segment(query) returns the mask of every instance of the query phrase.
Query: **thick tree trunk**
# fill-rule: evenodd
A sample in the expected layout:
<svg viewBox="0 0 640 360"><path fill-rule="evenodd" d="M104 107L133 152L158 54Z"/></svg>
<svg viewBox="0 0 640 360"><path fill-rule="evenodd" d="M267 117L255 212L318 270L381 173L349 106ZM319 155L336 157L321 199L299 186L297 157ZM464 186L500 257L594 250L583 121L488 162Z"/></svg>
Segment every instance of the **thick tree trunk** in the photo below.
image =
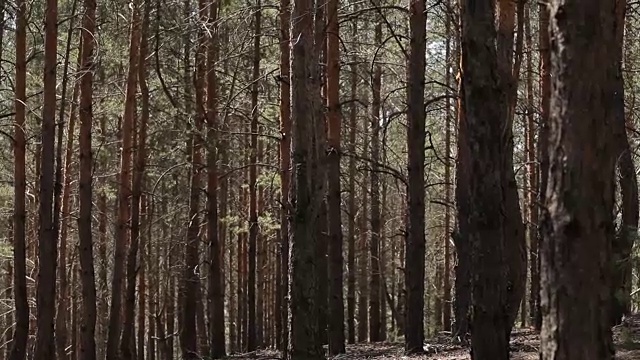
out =
<svg viewBox="0 0 640 360"><path fill-rule="evenodd" d="M424 330L424 319L425 239L425 184L424 179L425 117L424 94L426 36L426 27L425 0L411 0L410 5L409 23L411 42L407 77L408 84L407 103L409 108L408 113L407 145L408 149L408 220L407 227L405 268L406 309L405 318L405 352L410 353L419 353L423 352Z"/></svg>
<svg viewBox="0 0 640 360"><path fill-rule="evenodd" d="M311 0L294 0L291 21L291 105L294 128L292 134L292 155L294 174L290 191L292 206L290 210L291 240L289 302L289 313L290 323L288 360L303 360L323 359L324 355L320 341L317 316L318 306L316 302L318 287L318 271L315 252L316 246L316 237L313 233L316 229L316 223L321 200L314 185L313 152L312 144L314 128L319 120L313 106L313 97L311 79L315 67L312 11L313 7Z"/></svg>
<svg viewBox="0 0 640 360"><path fill-rule="evenodd" d="M474 275L471 279L472 301L472 359L509 359L509 335L519 307L518 290L523 286L518 282L521 277L520 238L523 234L512 163L512 141L508 102L508 80L503 78L499 61L506 61L498 54L505 49L485 45L496 43L496 33L494 28L495 14L495 2L491 0L474 1L464 0L462 10L462 54L464 117L467 126L466 133L460 131L460 141L467 150L473 153L468 164L468 173L460 179L459 186L468 191L468 218L468 234L471 247L471 270ZM465 215L460 213L459 218Z"/></svg>
<svg viewBox="0 0 640 360"><path fill-rule="evenodd" d="M554 39L551 46L552 88L549 148L550 169L546 195L546 210L542 225L545 238L541 250L541 272L543 321L541 335L541 360L579 359L590 360L613 359L612 335L610 326L611 240L614 235L613 211L614 205L614 177L616 147L612 124L616 124L616 77L619 73L619 66L616 61L614 2L563 0L553 0L551 6L550 38ZM591 23L587 33L579 24Z"/></svg>

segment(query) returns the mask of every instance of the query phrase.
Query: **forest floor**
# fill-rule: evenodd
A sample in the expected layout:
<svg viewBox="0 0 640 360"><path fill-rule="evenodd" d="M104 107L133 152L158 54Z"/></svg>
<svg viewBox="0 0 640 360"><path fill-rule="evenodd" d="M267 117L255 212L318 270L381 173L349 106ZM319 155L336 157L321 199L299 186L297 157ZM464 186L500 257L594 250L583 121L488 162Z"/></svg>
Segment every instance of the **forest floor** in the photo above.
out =
<svg viewBox="0 0 640 360"><path fill-rule="evenodd" d="M445 333L425 341L425 355L408 357L403 354L403 343L366 343L347 346L347 353L328 359L335 360L352 360L361 359L384 360L398 359L441 360L470 360L469 348L455 343ZM622 325L614 327L614 339L616 346L616 359L623 360L640 360L640 313L625 319ZM511 342L511 360L539 360L538 352L539 346L539 336L533 329L518 329L513 331ZM253 359L260 360L281 359L281 355L274 351L261 351L256 353L236 355L229 358L238 360Z"/></svg>

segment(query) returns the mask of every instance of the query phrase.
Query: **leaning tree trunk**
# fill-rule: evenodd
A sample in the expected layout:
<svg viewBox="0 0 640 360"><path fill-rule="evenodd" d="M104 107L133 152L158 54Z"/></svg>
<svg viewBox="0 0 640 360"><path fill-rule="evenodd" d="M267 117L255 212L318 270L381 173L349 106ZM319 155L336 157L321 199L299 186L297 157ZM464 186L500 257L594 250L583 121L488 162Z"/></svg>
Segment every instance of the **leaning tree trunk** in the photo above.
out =
<svg viewBox="0 0 640 360"><path fill-rule="evenodd" d="M543 313L541 355L542 360L557 360L570 359L599 360L614 359L610 324L610 292L611 240L614 235L613 213L614 203L614 178L616 146L614 141L612 124L616 123L616 77L619 69L614 52L616 47L615 38L614 2L594 0L553 0L551 6L550 22L552 81L549 151L550 166L545 213L542 226L545 237L541 250L541 277L542 289L541 304ZM591 24L587 33L579 24Z"/></svg>

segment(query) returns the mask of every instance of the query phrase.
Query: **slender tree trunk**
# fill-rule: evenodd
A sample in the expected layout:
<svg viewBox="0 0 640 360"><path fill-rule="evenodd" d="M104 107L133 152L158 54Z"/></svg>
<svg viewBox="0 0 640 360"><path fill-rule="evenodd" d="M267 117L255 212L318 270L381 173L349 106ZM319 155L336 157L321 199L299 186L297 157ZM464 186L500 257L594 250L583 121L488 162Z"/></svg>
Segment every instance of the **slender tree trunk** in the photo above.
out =
<svg viewBox="0 0 640 360"><path fill-rule="evenodd" d="M44 78L41 136L42 149L40 167L39 201L38 270L38 280L36 292L37 309L35 359L55 359L55 335L54 330L56 282L57 248L53 209L54 191L54 177L56 86L57 52L57 17L58 7L57 0L46 0L45 23Z"/></svg>
<svg viewBox="0 0 640 360"><path fill-rule="evenodd" d="M361 188L362 203L360 212L359 225L360 236L358 253L359 253L357 266L359 271L358 278L359 295L358 298L358 342L366 342L368 339L368 293L368 271L369 271L367 251L368 209L368 188L366 184L366 172L363 172L363 176ZM367 157L368 145L369 120L365 118L363 121L363 157Z"/></svg>
<svg viewBox="0 0 640 360"><path fill-rule="evenodd" d="M549 154L549 123L551 84L550 70L551 64L549 31L539 31L540 63L541 102L540 107L540 123L538 137L538 153L539 163L538 204L544 205L547 199L546 190L549 178L549 169L550 165ZM533 295L534 304L530 307L532 322L537 330L541 329L542 322L541 301L540 292L541 286L540 282L541 272L541 257L540 251L546 239L541 227L538 227L537 239L538 245L536 256L537 261L533 264L534 260L532 256L532 266L536 266L536 272L532 271L531 285L532 289L537 290ZM540 4L539 29L548 29L549 25L549 8L544 4ZM540 218L544 217L544 208L539 209Z"/></svg>
<svg viewBox="0 0 640 360"><path fill-rule="evenodd" d="M125 258L129 228L131 185L131 168L133 153L133 136L135 109L135 99L137 84L141 31L139 9L140 3L136 0L133 4L131 19L131 25L129 55L129 67L128 72L124 114L122 124L122 140L121 163L118 191L118 216L116 228L116 237L113 272L112 277L112 292L107 344L106 360L115 360L119 358L118 349L118 343L122 328L122 291L125 274Z"/></svg>
<svg viewBox="0 0 640 360"><path fill-rule="evenodd" d="M622 204L622 222L619 231L613 239L612 253L613 271L613 281L611 289L612 305L611 324L616 325L620 323L624 315L628 315L631 311L632 262L631 256L638 227L639 210L637 177L633 160L633 155L627 134L626 127L624 81L622 71L625 16L627 2L622 0L616 0L615 5L615 27L616 33L614 54L618 67L615 82L615 118L614 143L618 145L616 152L616 160L618 160L620 189Z"/></svg>
<svg viewBox="0 0 640 360"><path fill-rule="evenodd" d="M16 38L15 101L15 117L13 150L14 154L14 198L13 221L13 263L14 268L13 279L15 310L15 326L8 360L25 360L27 344L29 333L29 307L27 294L26 263L26 209L25 204L26 182L26 169L25 165L26 149L25 129L26 107L26 52L27 4L26 0L17 0L16 5L17 10L16 17Z"/></svg>
<svg viewBox="0 0 640 360"><path fill-rule="evenodd" d="M356 301L356 275L358 271L356 267L356 200L355 196L356 188L355 184L356 176L356 143L357 121L357 106L356 101L352 101L350 105L349 114L349 155L349 181L348 186L349 190L348 203L348 250L347 267L348 271L347 288L347 312L348 344L354 344L356 337L355 317ZM350 94L352 100L357 99L357 87L358 83L357 72L357 67L353 62L350 66L351 75L350 80L351 85ZM356 28L354 24L354 34Z"/></svg>
<svg viewBox="0 0 640 360"><path fill-rule="evenodd" d="M80 249L81 282L82 286L82 325L80 329L80 360L96 360L96 348L95 331L97 315L97 300L95 278L92 231L93 183L92 127L93 119L93 77L95 25L96 0L84 0L85 11L83 17L82 46L82 75L80 79L81 95L79 110L80 124L80 180L79 184L80 204L80 214L78 222ZM72 141L69 140L68 151L71 152ZM69 131L69 136L73 137L73 132ZM71 112L72 121L75 114ZM66 170L70 170L68 164Z"/></svg>
<svg viewBox="0 0 640 360"><path fill-rule="evenodd" d="M450 277L451 271L451 266L450 262L451 254L450 246L451 234L451 211L452 207L451 184L451 106L451 100L449 96L445 99L445 172L444 176L445 196L445 214L443 243L444 253L443 295L443 331L451 331L451 281ZM446 69L445 74L445 84L448 89L451 85L451 67L453 66L451 52L451 38L452 34L451 27L451 17L447 16L445 22L446 35L445 56ZM450 5L451 1L447 0L447 4Z"/></svg>
<svg viewBox="0 0 640 360"><path fill-rule="evenodd" d="M248 259L248 339L247 338L248 352L257 349L256 306L256 254L258 233L259 229L258 224L257 195L257 168L256 164L257 160L258 142L258 120L259 116L258 101L261 56L260 52L261 36L261 5L260 0L257 0L254 22L255 30L253 53L253 69L251 99L251 109L252 113L250 135L249 179L249 236Z"/></svg>
<svg viewBox="0 0 640 360"><path fill-rule="evenodd" d="M60 360L67 360L66 352L68 335L67 322L68 316L68 296L69 290L67 274L67 238L61 234L68 230L61 227L68 225L68 205L63 215L64 191L68 202L70 177L69 171L72 145L63 146L64 131L63 127L65 119L66 101L69 73L70 54L74 28L76 7L77 1L73 0L71 13L73 17L70 21L67 33L61 88L61 100L59 110L59 121L56 142L56 161L54 195L54 219L55 235L59 242L58 259L59 285L55 329L57 357ZM78 85L76 83L73 87L72 103L77 101ZM69 125L67 136L68 141L73 139L74 129ZM65 162L62 161L63 148L65 151Z"/></svg>
<svg viewBox="0 0 640 360"><path fill-rule="evenodd" d="M545 238L541 248L542 307L541 360L582 359L613 359L613 345L610 325L611 253L611 240L614 236L614 180L616 156L615 127L620 110L610 111L620 104L615 92L620 68L615 54L618 46L616 39L615 2L554 0L551 5L550 37L554 40L551 45L551 90L549 154L550 163L545 208L542 225ZM591 23L591 31L585 32L578 24Z"/></svg>
<svg viewBox="0 0 640 360"><path fill-rule="evenodd" d="M329 259L329 319L328 326L329 354L336 354L345 353L343 281L343 244L341 198L340 175L340 158L341 150L340 146L341 120L339 97L340 64L338 10L338 0L330 0L327 5L327 81L326 88L328 113L327 117L328 131L328 146L327 153L328 171L327 175L328 181Z"/></svg>
<svg viewBox="0 0 640 360"><path fill-rule="evenodd" d="M407 145L408 149L408 218L406 244L405 275L406 302L405 335L405 352L410 353L419 353L423 351L424 332L423 313L424 304L425 230L425 219L424 153L425 143L425 118L424 95L426 30L425 0L412 0L409 5L410 9L409 23L411 42L410 53L408 61L408 91L407 95L408 113Z"/></svg>
<svg viewBox="0 0 640 360"><path fill-rule="evenodd" d="M222 250L224 238L219 232L218 207L218 182L216 145L218 141L216 135L218 124L217 101L218 92L216 75L214 65L217 58L217 32L214 32L209 39L209 43L207 63L208 73L207 94L208 148L207 155L208 177L207 189L208 199L208 225L210 270L209 271L209 311L211 350L210 357L215 358L222 358L226 355L225 336L224 294L222 270L224 266L224 254ZM217 21L219 2L214 0L209 1L209 23L213 24Z"/></svg>
<svg viewBox="0 0 640 360"><path fill-rule="evenodd" d="M380 261L379 257L380 247L381 220L380 199L380 184L378 164L380 163L380 128L381 120L380 116L381 88L381 81L382 69L380 64L376 64L372 78L372 88L371 125L372 132L371 145L371 150L372 170L370 175L371 187L371 239L369 244L369 248L371 269L369 301L369 340L373 342L381 341L380 334ZM375 37L374 41L377 47L382 43L382 20L379 18L375 28Z"/></svg>

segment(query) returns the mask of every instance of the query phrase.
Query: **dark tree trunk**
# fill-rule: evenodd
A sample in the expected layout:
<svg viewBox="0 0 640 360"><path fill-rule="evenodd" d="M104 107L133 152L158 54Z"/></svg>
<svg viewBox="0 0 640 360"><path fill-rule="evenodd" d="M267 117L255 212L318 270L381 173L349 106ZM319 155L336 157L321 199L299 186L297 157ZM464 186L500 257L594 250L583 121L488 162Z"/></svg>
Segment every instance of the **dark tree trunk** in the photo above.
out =
<svg viewBox="0 0 640 360"><path fill-rule="evenodd" d="M423 351L424 331L424 311L425 271L425 184L424 180L425 140L425 117L424 94L426 36L426 12L424 0L412 0L409 5L410 9L409 22L411 42L410 53L408 61L408 92L407 96L408 112L407 144L408 150L408 215L405 264L406 311L405 316L405 352L410 353L419 353Z"/></svg>
<svg viewBox="0 0 640 360"><path fill-rule="evenodd" d="M17 0L16 5L16 40L15 105L14 146L14 198L13 221L13 263L14 268L13 279L15 310L15 326L8 360L25 360L29 333L29 309L27 289L26 254L26 208L25 204L26 184L26 168L25 164L26 152L25 124L26 116L26 85L27 65L26 56L27 0Z"/></svg>
<svg viewBox="0 0 640 360"><path fill-rule="evenodd" d="M462 10L462 72L464 111L465 132L461 130L459 137L463 150L474 154L469 157L468 165L458 183L468 197L460 206L466 206L468 223L460 222L468 227L468 237L471 247L471 266L472 320L472 360L491 360L509 359L509 335L520 304L517 294L522 287L520 283L522 259L520 251L520 238L523 234L512 163L512 139L508 114L508 79L503 78L499 64L499 48L485 45L496 43L495 18L495 0L464 0ZM460 212L459 219L466 215ZM458 242L466 240L463 236Z"/></svg>
<svg viewBox="0 0 640 360"><path fill-rule="evenodd" d="M38 274L36 294L37 309L36 324L36 332L35 359L52 359L56 357L54 327L55 309L57 250L57 240L53 215L55 134L57 47L57 17L58 7L57 0L46 0L45 25L44 68L42 117L41 128L41 140L42 146L40 166L39 197L38 266Z"/></svg>
<svg viewBox="0 0 640 360"><path fill-rule="evenodd" d="M290 326L288 360L302 360L325 359L320 341L317 315L318 269L316 261L316 238L314 234L321 201L312 177L316 175L313 168L313 138L314 128L319 120L313 106L313 97L311 80L315 66L312 10L312 0L294 0L291 21L291 104L293 124L292 155L294 174L290 191L292 205L289 216L292 233L291 238L289 309Z"/></svg>
<svg viewBox="0 0 640 360"><path fill-rule="evenodd" d="M614 2L563 0L553 0L551 7L550 37L555 40L551 43L551 90L549 154L550 163L544 216L542 225L545 238L541 250L541 300L543 319L541 334L541 360L579 359L590 360L613 359L613 348L610 324L611 240L614 235L613 213L614 201L614 177L616 147L612 124L616 124L616 77L619 73L619 66L616 61ZM588 24L590 30L585 32L582 24Z"/></svg>

